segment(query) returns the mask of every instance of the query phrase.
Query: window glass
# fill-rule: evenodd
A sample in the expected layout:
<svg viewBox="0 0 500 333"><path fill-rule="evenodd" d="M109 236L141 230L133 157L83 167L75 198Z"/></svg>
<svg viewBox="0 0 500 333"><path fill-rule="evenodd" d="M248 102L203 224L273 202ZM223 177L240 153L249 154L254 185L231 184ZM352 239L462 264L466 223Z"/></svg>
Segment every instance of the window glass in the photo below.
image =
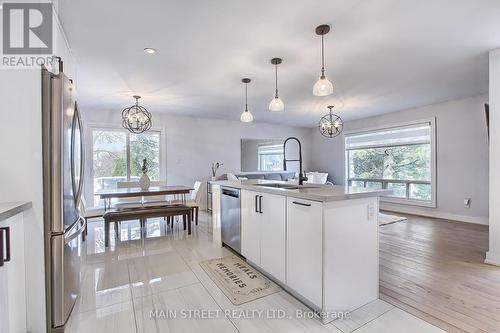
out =
<svg viewBox="0 0 500 333"><path fill-rule="evenodd" d="M124 132L107 130L93 130L93 160L94 192L105 189L116 188L116 183L120 181L127 181L127 160L126 135ZM95 197L95 204L99 204L99 197Z"/></svg>
<svg viewBox="0 0 500 333"><path fill-rule="evenodd" d="M347 161L347 177L351 186L359 186L374 189L386 188L394 191L391 197L421 201L432 201L432 150L431 123L426 123L396 128L392 128L350 135L346 136L345 142Z"/></svg>
<svg viewBox="0 0 500 333"><path fill-rule="evenodd" d="M146 158L148 162L148 175L153 180L160 180L160 133L152 131L139 134L133 134L125 130L103 129L96 129L92 131L93 143L93 178L94 194L100 190L117 188L117 182L132 181L138 181L142 173L142 169L143 159ZM97 206L100 204L100 196L94 195L94 205Z"/></svg>
<svg viewBox="0 0 500 333"><path fill-rule="evenodd" d="M410 180L430 180L431 174L431 153L430 144L423 144L419 145L415 145L391 147L378 148L358 149L349 151L349 178L355 178L382 179Z"/></svg>
<svg viewBox="0 0 500 333"><path fill-rule="evenodd" d="M142 176L142 169L143 159L146 158L148 162L148 176L153 180L160 180L160 133L143 133L141 134L130 134L130 163L131 179L132 181L137 180Z"/></svg>

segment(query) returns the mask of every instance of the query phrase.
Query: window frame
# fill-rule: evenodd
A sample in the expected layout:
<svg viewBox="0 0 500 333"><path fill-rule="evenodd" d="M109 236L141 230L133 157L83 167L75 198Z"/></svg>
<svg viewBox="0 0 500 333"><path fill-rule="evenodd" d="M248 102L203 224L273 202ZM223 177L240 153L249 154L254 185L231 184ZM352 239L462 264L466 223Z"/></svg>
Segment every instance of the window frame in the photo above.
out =
<svg viewBox="0 0 500 333"><path fill-rule="evenodd" d="M127 177L127 181L130 181L131 172L130 167L130 136L132 133L120 126L111 126L92 124L88 124L86 131L86 135L87 139L85 139L88 152L87 156L93 156L94 149L93 140L93 135L94 131L114 131L126 133L126 141ZM159 181L166 178L166 171L163 165L166 165L165 155L165 144L163 141L164 135L164 130L157 128L152 128L146 132L149 133L157 133L159 136L159 170L160 168L159 177L160 177ZM93 204L95 195L94 186L94 177L93 158L90 158L86 164L90 167L89 180L85 180L85 184L89 186L89 191L87 192L91 197L90 204Z"/></svg>
<svg viewBox="0 0 500 333"><path fill-rule="evenodd" d="M345 157L344 174L344 180L346 185L348 184L349 176L349 150L346 149L346 138L350 136L370 133L380 131L405 127L416 126L424 124L429 124L430 128L430 138L431 160L430 164L431 172L431 178L430 182L431 188L431 200L427 201L412 199L401 198L385 196L380 197L380 202L417 206L435 208L437 207L437 174L436 141L436 117L432 117L408 122L396 123L386 126L379 126L344 132L344 141L343 141ZM391 145L383 147L390 147Z"/></svg>

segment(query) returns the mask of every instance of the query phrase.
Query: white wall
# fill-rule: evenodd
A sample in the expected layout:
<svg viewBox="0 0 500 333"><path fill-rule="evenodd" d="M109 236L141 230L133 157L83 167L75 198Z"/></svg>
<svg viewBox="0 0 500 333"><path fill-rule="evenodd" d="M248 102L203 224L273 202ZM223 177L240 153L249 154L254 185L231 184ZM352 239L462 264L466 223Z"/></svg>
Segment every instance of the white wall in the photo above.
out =
<svg viewBox="0 0 500 333"><path fill-rule="evenodd" d="M211 175L210 167L212 162L221 162L225 165L218 171L218 175L229 172L236 173L241 171L241 138L266 139L284 139L290 136L297 136L303 144L304 169L308 168L310 164L310 129L259 123L246 124L236 121L163 115L150 109L153 114L153 127L160 129L165 133L162 143L166 149L166 163L163 164L167 182L172 185L188 185L193 184L195 180L203 180L201 205L204 207L206 202L205 197L206 185L205 181L209 179ZM92 202L91 183L92 177L91 170L92 164L91 155L91 134L88 128L93 125L121 128L121 110L112 111L90 110L82 109L85 128L85 132L87 144L86 183L85 193L87 202ZM290 164L290 170L295 171L294 167Z"/></svg>
<svg viewBox="0 0 500 333"><path fill-rule="evenodd" d="M344 130L349 131L380 127L416 120L436 117L437 134L436 138L437 150L437 208L429 208L383 203L382 208L418 213L431 216L484 224L488 224L488 143L484 109L484 105L488 100L488 96L482 95L474 97L385 114L383 115L346 122ZM332 180L338 184L344 184L345 170L344 137L342 135L334 139L323 138L316 129L313 129L313 142L312 168L329 172ZM464 208L463 201L466 196L472 198L470 208Z"/></svg>
<svg viewBox="0 0 500 333"><path fill-rule="evenodd" d="M24 215L25 233L30 236L26 241L26 284L27 308L29 321L27 329L36 332L41 332L45 324L45 287L44 264L43 191L42 183L41 108L41 75L39 71L25 70L4 70L0 76L0 89L1 101L10 107L1 108L0 117L8 120L11 126L5 126L0 133L0 138L2 145L3 160L0 164L0 202L19 201L32 201L33 207ZM41 327L37 331L37 323Z"/></svg>
<svg viewBox="0 0 500 333"><path fill-rule="evenodd" d="M33 207L25 216L26 247L25 251L26 263L27 330L34 333L39 332L45 332L46 315L45 308L45 273L43 211L42 154L41 141L42 137L41 106L41 69L14 69L0 70L0 99L5 107L0 108L0 118L5 120L9 124L0 131L0 142L2 142L2 152L3 158L0 164L0 202L17 201L29 201L33 202ZM63 36L63 31L55 24L54 54L62 56L65 61L65 70L70 77L74 77L76 65Z"/></svg>
<svg viewBox="0 0 500 333"><path fill-rule="evenodd" d="M490 176L489 197L490 205L489 212L490 216L489 235L489 250L486 256L486 262L500 266L500 176L499 172L500 168L500 48L490 53L489 93L490 105Z"/></svg>

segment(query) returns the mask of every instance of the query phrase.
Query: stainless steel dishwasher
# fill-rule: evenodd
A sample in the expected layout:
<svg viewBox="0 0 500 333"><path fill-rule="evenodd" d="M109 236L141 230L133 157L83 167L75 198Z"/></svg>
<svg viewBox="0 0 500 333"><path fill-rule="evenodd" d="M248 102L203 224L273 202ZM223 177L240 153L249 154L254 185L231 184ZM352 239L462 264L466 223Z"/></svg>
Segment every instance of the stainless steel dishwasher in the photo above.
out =
<svg viewBox="0 0 500 333"><path fill-rule="evenodd" d="M222 187L221 206L221 230L222 242L241 255L241 221L240 208L241 210L240 201L240 190L238 189L226 187Z"/></svg>

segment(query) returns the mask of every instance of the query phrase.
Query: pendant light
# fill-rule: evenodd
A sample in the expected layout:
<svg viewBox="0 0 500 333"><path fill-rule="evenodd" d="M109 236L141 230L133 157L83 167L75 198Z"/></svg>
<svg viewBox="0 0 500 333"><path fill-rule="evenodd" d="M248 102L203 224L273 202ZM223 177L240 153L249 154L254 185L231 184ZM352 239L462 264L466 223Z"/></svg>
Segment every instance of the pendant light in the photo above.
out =
<svg viewBox="0 0 500 333"><path fill-rule="evenodd" d="M282 59L280 58L275 58L271 59L271 64L275 65L275 94L269 105L269 110L272 111L283 111L284 109L284 104L280 97L278 95L278 76L277 71L278 65L282 63Z"/></svg>
<svg viewBox="0 0 500 333"><path fill-rule="evenodd" d="M248 109L248 100L247 102L248 96L247 91L248 83L252 82L251 81L251 79L247 78L243 78L242 81L245 85L245 109L241 115L240 117L240 121L245 123L254 121L253 120L253 117L251 113Z"/></svg>
<svg viewBox="0 0 500 333"><path fill-rule="evenodd" d="M144 132L150 129L152 125L152 115L143 107L139 105L138 100L142 97L140 96L136 95L132 97L136 100L136 104L122 110L122 126L126 129L133 133L139 134Z"/></svg>
<svg viewBox="0 0 500 333"><path fill-rule="evenodd" d="M316 34L321 36L321 42L322 62L321 75L319 79L315 84L313 88L313 95L318 96L325 96L329 95L333 93L333 85L328 79L325 75L324 60L324 35L330 31L330 25L321 25L316 28Z"/></svg>
<svg viewBox="0 0 500 333"><path fill-rule="evenodd" d="M319 130L321 134L325 137L329 138L333 138L339 135L343 130L343 122L341 118L337 115L332 113L333 106L328 106L329 110L329 114L327 114L320 119L319 124Z"/></svg>

